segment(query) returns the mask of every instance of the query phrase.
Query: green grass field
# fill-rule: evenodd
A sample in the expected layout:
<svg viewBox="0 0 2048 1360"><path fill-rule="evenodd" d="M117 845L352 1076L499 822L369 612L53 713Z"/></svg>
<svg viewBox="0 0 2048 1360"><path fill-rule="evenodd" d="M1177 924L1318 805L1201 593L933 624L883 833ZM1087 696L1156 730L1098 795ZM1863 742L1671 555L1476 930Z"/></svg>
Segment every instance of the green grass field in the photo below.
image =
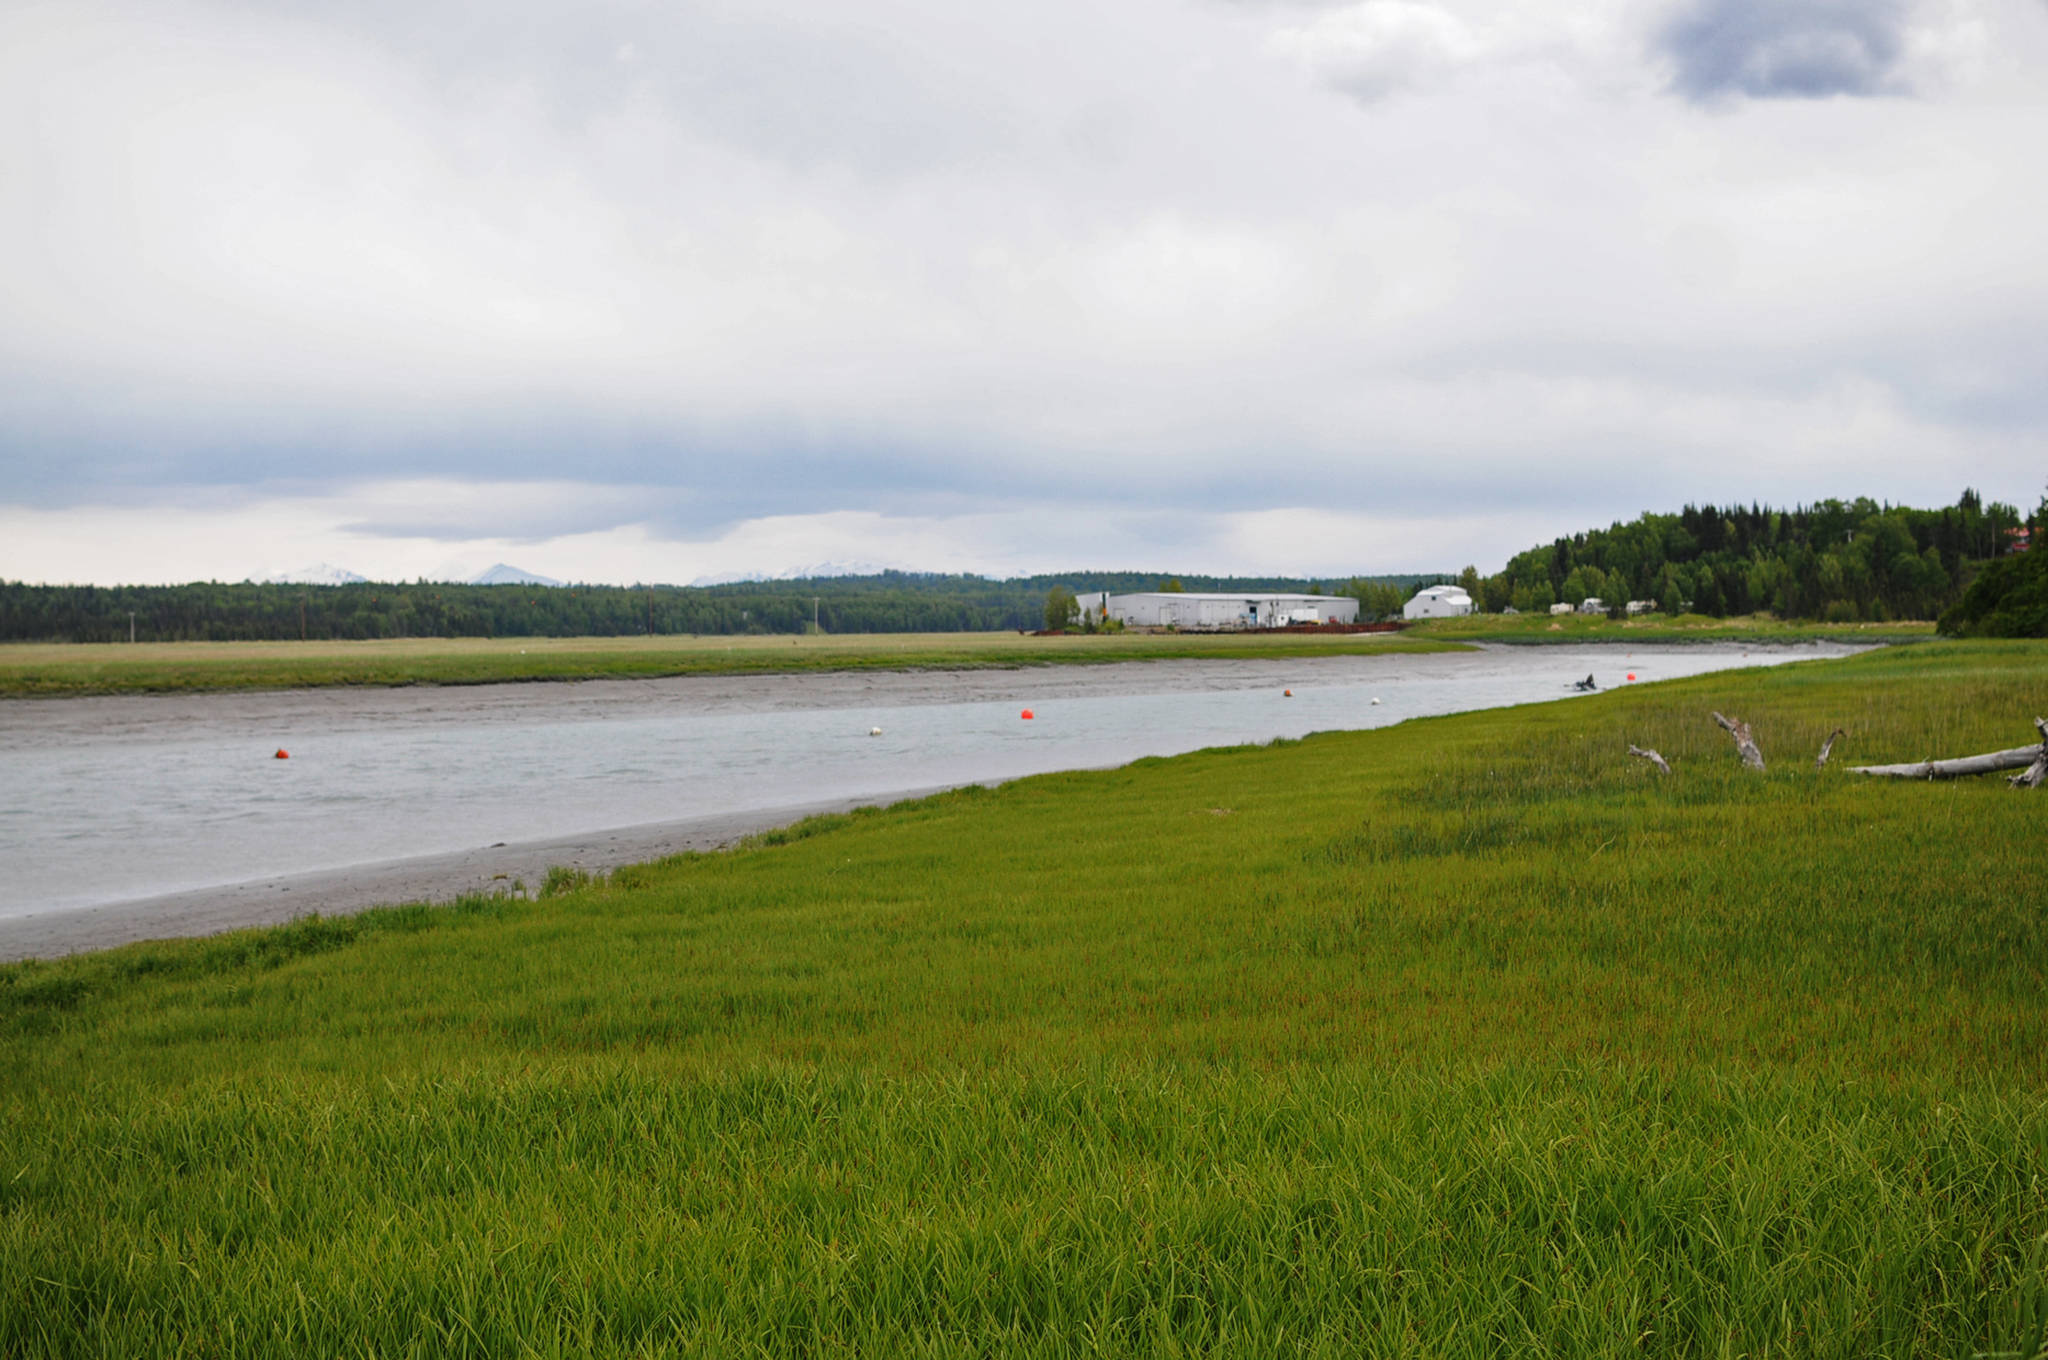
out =
<svg viewBox="0 0 2048 1360"><path fill-rule="evenodd" d="M2048 702L2048 644L1935 643L1832 661L1706 676L1568 701L1046 777L800 824L729 852L640 866L536 900L479 899L0 968L0 1355L1368 1355L1949 1356L2039 1348L2032 1320L2048 1302L2048 893L2041 884L2043 795L1978 783L1863 782L1839 766L2021 745ZM1710 708L1748 718L1773 765L1763 777L1741 770ZM1668 779L1624 754L1631 740L1672 758ZM1851 729L1826 773L1811 758L1833 726Z"/></svg>
<svg viewBox="0 0 2048 1360"><path fill-rule="evenodd" d="M1445 651L1464 644L1380 634L1087 635L1040 637L1008 633L921 633L736 637L438 638L359 641L97 644L0 644L0 698L324 686L397 686L839 670L965 669L1180 658L1234 659L1304 655Z"/></svg>

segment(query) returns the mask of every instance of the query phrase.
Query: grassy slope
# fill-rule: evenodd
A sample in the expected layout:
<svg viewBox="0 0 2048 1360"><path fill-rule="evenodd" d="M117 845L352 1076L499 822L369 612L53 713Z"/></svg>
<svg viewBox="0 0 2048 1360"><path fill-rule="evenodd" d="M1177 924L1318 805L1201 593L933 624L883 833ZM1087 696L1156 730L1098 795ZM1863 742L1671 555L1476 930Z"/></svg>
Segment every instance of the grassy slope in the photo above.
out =
<svg viewBox="0 0 2048 1360"><path fill-rule="evenodd" d="M1717 618L1700 615L1663 616L1653 615L1618 621L1599 616L1526 614L1520 616L1480 615L1418 622L1404 636L1413 639L1514 642L1518 643L1659 642L1789 642L1823 640L1870 643L1924 640L1935 636L1935 624L1928 622L1837 624L1780 620L1767 615Z"/></svg>
<svg viewBox="0 0 2048 1360"><path fill-rule="evenodd" d="M2014 745L2043 704L2048 645L1952 643L1648 687L1568 702L1049 777L810 823L728 854L642 866L563 897L412 909L0 970L0 1353L520 1352L1020 1353L1969 1354L2009 1334L2029 1243L2048 1230L2048 901L2038 883L2040 799L1993 783L1873 784L1810 766L1824 732L1846 724L1851 758L1883 760ZM1705 714L1714 706L1751 720L1775 767L1750 777ZM1622 754L1629 739L1664 750L1678 771L1667 780Z"/></svg>
<svg viewBox="0 0 2048 1360"><path fill-rule="evenodd" d="M1191 657L1220 658L1450 649L1462 644L1370 634L1104 635L1041 638L1010 633L707 637L430 639L286 643L0 644L0 697L353 685L452 684L855 669L958 669Z"/></svg>

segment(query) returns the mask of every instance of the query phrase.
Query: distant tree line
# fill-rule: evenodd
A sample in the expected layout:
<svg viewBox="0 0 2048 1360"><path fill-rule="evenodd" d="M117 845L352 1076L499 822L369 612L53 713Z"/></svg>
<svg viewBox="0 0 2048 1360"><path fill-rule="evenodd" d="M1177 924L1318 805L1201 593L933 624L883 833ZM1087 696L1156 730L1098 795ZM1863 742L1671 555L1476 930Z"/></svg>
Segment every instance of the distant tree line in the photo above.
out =
<svg viewBox="0 0 2048 1360"><path fill-rule="evenodd" d="M134 636L141 641L583 636L650 634L795 634L817 626L832 633L1034 630L1044 626L1046 595L1055 585L1080 594L1152 590L1161 578L1155 573L1076 573L995 580L978 576L889 572L876 575L704 586L568 586L356 583L338 586L208 582L174 586L70 587L0 582L0 640L104 642L128 640L133 615ZM1302 591L1317 584L1295 578L1181 577L1191 591Z"/></svg>
<svg viewBox="0 0 2048 1360"><path fill-rule="evenodd" d="M1882 504L1868 499L1828 500L1783 511L1763 506L1687 506L1677 514L1645 514L1633 521L1562 538L1517 554L1500 573L1484 578L1470 567L1458 578L1481 608L1494 613L1511 606L1527 613L1596 598L1617 613L1631 600L1654 601L1659 612L1725 616L1767 612L1782 618L1839 622L1938 618L1960 595L1986 564L2017 551L2029 521L2014 507L1965 490L1954 506L1930 511Z"/></svg>
<svg viewBox="0 0 2048 1360"><path fill-rule="evenodd" d="M1088 572L995 579L967 575L889 572L873 575L703 586L569 586L357 583L336 586L206 582L175 586L36 586L0 581L0 641L114 641L137 640L367 639L405 637L794 634L817 627L837 633L1033 630L1049 625L1049 593L1060 590L1062 618L1084 618L1087 596L1178 587L1194 592L1321 592L1322 583L1298 578L1163 576L1155 573ZM2028 527L2037 546L2047 537L2048 498L2031 518L1967 489L1954 506L1930 510L1834 499L1794 508L1692 506L1558 539L1514 556L1500 574L1364 576L1329 589L1359 599L1365 620L1397 617L1416 588L1456 579L1488 613L1511 607L1528 612L1597 597L1617 613L1631 600L1653 600L1661 612L1720 616L1768 612L1784 618L1841 621L1936 618L1959 603L1980 572L2003 591L2021 590L2008 608L1988 593L1955 620L1957 630L2025 629L2034 575L1991 567L2015 553Z"/></svg>
<svg viewBox="0 0 2048 1360"><path fill-rule="evenodd" d="M1360 600L1360 622L1377 622L1402 618L1406 601L1422 588L1452 580L1449 576L1428 575L1403 579L1373 578L1355 578L1337 592Z"/></svg>

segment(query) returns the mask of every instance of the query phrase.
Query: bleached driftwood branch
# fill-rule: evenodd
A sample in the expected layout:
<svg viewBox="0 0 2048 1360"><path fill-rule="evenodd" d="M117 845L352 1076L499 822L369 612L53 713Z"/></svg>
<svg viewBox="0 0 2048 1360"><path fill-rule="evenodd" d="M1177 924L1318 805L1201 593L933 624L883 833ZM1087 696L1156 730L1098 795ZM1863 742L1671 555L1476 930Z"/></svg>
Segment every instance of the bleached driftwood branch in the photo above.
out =
<svg viewBox="0 0 2048 1360"><path fill-rule="evenodd" d="M2017 769L2025 772L2012 781L2017 787L2035 787L2048 780L2048 724L2037 718L2036 725L2043 735L2043 743L1967 757L1877 766L1850 767L1850 773L1906 779L1944 779L1973 776Z"/></svg>
<svg viewBox="0 0 2048 1360"><path fill-rule="evenodd" d="M1663 773L1668 775L1672 770L1663 756L1653 749L1646 749L1630 744L1627 749L1631 756L1647 760Z"/></svg>
<svg viewBox="0 0 2048 1360"><path fill-rule="evenodd" d="M1850 773L1887 777L1913 779L1945 779L1984 774L2027 767L2039 756L2041 747L2035 745L1968 757L1907 763L1858 767L1849 767Z"/></svg>
<svg viewBox="0 0 2048 1360"><path fill-rule="evenodd" d="M2039 788L2048 776L2048 723L2037 716L2035 724L2043 739L2035 759L2022 773L2009 777L2008 783L2015 788Z"/></svg>
<svg viewBox="0 0 2048 1360"><path fill-rule="evenodd" d="M1837 729L1833 731L1825 741L1816 759L1815 765L1816 771L1824 768L1831 755L1832 748L1836 740L1846 735L1845 729Z"/></svg>
<svg viewBox="0 0 2048 1360"><path fill-rule="evenodd" d="M1745 765L1759 772L1765 771L1765 763L1748 723L1729 718L1716 711L1711 714L1716 722L1730 733Z"/></svg>

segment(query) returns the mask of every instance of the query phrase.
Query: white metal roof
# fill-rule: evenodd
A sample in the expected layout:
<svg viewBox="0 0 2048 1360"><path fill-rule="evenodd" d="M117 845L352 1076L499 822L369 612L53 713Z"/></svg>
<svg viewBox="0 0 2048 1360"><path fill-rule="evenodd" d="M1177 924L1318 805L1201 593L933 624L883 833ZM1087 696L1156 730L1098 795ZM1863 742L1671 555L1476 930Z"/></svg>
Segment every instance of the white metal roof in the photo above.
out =
<svg viewBox="0 0 2048 1360"><path fill-rule="evenodd" d="M1348 599L1352 597L1331 594L1313 595L1253 590L1231 592L1109 592L1110 599L1218 600L1239 601L1251 600L1272 601L1326 602L1336 599ZM1103 592L1086 592L1083 597L1097 595Z"/></svg>

